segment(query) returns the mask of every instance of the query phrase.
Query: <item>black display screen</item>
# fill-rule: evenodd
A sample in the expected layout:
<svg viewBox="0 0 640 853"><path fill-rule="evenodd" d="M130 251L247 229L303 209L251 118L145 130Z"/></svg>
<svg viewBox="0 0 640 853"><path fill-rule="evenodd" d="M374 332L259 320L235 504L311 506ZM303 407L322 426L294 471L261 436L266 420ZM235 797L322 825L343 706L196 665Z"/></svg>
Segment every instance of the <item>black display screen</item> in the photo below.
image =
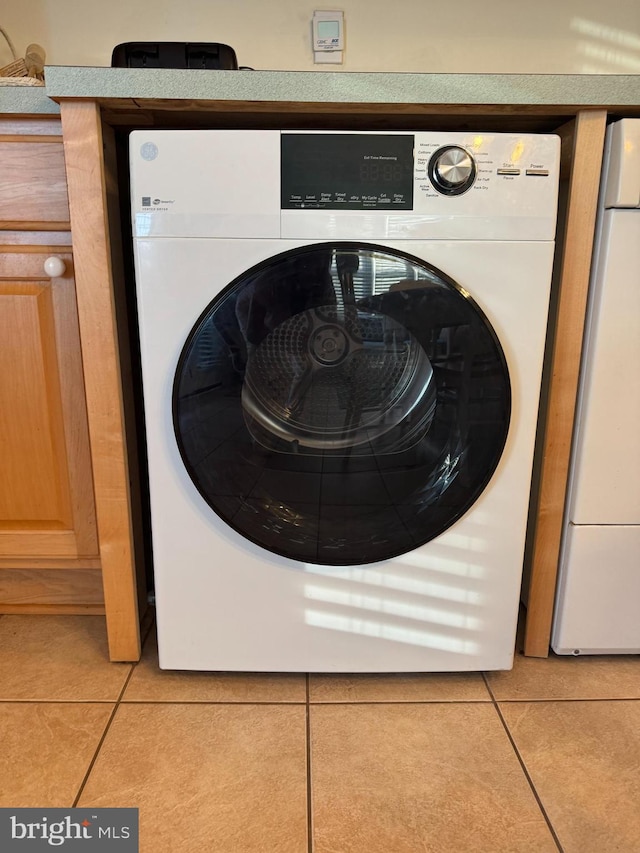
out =
<svg viewBox="0 0 640 853"><path fill-rule="evenodd" d="M281 209L406 210L413 208L414 135L410 134L394 135L372 134L284 134L281 138Z"/></svg>

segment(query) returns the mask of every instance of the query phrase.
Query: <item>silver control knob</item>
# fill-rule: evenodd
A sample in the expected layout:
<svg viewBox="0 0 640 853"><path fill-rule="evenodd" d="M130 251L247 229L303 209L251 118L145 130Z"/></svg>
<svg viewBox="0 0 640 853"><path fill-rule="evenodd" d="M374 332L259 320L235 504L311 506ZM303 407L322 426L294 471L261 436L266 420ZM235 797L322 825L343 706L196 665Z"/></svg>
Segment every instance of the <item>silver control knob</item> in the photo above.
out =
<svg viewBox="0 0 640 853"><path fill-rule="evenodd" d="M476 166L473 157L464 149L458 146L446 146L437 150L430 159L428 170L430 179L436 190L445 195L457 195L463 193L471 187L476 177Z"/></svg>

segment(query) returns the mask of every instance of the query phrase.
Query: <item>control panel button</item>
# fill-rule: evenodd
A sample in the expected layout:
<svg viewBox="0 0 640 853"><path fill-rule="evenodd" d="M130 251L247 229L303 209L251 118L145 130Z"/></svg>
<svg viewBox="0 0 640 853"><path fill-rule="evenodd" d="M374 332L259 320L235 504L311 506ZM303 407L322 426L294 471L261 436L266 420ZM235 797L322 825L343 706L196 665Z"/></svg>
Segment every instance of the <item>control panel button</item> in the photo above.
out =
<svg viewBox="0 0 640 853"><path fill-rule="evenodd" d="M545 169L527 169L525 173L528 176L549 176L549 170Z"/></svg>
<svg viewBox="0 0 640 853"><path fill-rule="evenodd" d="M521 169L517 168L497 168L497 174L500 175L516 176L521 174Z"/></svg>
<svg viewBox="0 0 640 853"><path fill-rule="evenodd" d="M437 150L432 156L429 162L428 169L429 177L435 189L439 192L446 195L458 195L464 193L473 185L476 175L476 165L472 156L464 148L457 146L446 146Z"/></svg>

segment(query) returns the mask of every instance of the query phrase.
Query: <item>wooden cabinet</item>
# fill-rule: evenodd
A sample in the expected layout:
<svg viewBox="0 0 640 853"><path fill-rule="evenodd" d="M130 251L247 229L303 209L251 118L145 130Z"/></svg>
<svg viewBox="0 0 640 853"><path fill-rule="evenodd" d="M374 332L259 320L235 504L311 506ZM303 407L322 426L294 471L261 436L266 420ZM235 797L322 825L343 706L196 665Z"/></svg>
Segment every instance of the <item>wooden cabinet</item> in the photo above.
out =
<svg viewBox="0 0 640 853"><path fill-rule="evenodd" d="M83 373L63 150L59 119L19 120L0 117L0 363L0 613L33 612L104 612L104 606ZM59 258L65 266L51 277L44 269L48 257Z"/></svg>

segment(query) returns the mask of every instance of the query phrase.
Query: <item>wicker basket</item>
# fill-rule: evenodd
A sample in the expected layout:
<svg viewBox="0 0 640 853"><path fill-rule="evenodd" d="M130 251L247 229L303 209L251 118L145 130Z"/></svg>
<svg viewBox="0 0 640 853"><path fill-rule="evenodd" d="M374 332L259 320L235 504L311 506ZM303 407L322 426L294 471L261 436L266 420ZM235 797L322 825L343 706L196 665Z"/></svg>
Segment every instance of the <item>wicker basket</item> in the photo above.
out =
<svg viewBox="0 0 640 853"><path fill-rule="evenodd" d="M24 77L28 76L28 71L25 59L20 58L13 61L0 69L0 77Z"/></svg>

